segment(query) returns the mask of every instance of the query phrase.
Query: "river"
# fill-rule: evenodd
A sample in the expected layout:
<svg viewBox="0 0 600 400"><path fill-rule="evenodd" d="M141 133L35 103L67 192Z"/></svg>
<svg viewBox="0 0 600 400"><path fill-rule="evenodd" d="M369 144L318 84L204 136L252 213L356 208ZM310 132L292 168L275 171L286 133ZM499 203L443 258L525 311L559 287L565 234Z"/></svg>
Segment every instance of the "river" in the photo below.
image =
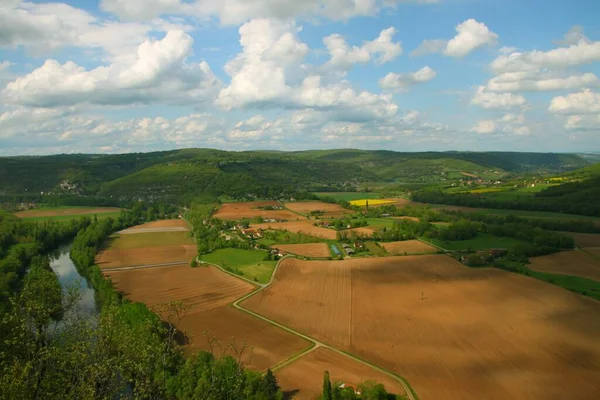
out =
<svg viewBox="0 0 600 400"><path fill-rule="evenodd" d="M50 266L58 277L61 286L65 293L70 287L74 287L79 290L81 297L76 308L77 313L91 315L96 314L98 310L95 299L95 291L88 283L78 272L69 255L71 246L67 245L61 247L50 255Z"/></svg>

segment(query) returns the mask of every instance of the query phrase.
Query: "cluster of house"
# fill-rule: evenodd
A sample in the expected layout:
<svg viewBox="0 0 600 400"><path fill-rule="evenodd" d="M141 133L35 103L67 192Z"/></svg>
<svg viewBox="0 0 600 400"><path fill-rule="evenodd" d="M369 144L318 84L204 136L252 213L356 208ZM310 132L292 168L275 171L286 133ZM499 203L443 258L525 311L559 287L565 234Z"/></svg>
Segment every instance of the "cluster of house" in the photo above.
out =
<svg viewBox="0 0 600 400"><path fill-rule="evenodd" d="M262 229L260 228L256 229L252 228L245 228L239 225L238 224L235 228L240 231L241 234L251 239L259 239L263 237Z"/></svg>

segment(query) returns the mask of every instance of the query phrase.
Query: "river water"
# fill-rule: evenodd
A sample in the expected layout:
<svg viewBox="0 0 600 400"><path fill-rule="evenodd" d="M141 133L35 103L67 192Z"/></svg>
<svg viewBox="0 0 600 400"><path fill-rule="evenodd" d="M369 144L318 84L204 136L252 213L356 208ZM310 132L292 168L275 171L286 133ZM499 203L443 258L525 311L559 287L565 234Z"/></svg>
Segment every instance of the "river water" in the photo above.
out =
<svg viewBox="0 0 600 400"><path fill-rule="evenodd" d="M65 292L72 287L76 287L80 294L80 298L76 309L77 314L95 315L98 311L95 299L94 290L82 276L78 272L69 255L71 246L67 245L61 247L50 256L50 266L58 277L61 286Z"/></svg>

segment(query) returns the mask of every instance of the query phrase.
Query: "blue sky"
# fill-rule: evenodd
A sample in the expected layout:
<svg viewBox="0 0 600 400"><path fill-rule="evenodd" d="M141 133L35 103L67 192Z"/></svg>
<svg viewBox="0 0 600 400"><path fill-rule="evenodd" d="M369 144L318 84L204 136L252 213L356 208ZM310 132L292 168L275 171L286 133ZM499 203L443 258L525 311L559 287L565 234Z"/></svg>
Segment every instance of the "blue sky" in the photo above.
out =
<svg viewBox="0 0 600 400"><path fill-rule="evenodd" d="M359 148L410 151L439 150L494 150L576 152L600 151L600 2L592 0L564 1L520 0L276 0L113 0L56 2L4 0L0 4L0 155L88 152L113 153L193 147L211 147L229 150L268 149Z"/></svg>

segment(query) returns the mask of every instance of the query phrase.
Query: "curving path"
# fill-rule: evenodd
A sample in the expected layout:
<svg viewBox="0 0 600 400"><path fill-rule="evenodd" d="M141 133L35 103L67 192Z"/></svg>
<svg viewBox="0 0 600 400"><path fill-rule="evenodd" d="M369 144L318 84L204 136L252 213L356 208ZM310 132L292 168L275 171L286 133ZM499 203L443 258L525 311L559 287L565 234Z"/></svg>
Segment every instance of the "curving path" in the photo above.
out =
<svg viewBox="0 0 600 400"><path fill-rule="evenodd" d="M350 358L357 362L368 366L391 377L400 383L404 389L408 400L418 400L416 393L404 378L390 371L373 364L346 352L329 345L277 322L245 308L240 305L241 302L259 293L269 287L274 281L276 273L281 263L286 259L296 257L286 255L277 262L270 279L268 283L264 284L260 284L230 272L215 264L203 262L204 265L211 265L219 269L223 272L244 280L258 287L258 289L249 293L233 302L232 306L241 311L251 315L310 342L312 346L305 350L273 366L271 369L275 371L288 365L305 355L320 347L325 348ZM198 263L202 262L197 258Z"/></svg>

